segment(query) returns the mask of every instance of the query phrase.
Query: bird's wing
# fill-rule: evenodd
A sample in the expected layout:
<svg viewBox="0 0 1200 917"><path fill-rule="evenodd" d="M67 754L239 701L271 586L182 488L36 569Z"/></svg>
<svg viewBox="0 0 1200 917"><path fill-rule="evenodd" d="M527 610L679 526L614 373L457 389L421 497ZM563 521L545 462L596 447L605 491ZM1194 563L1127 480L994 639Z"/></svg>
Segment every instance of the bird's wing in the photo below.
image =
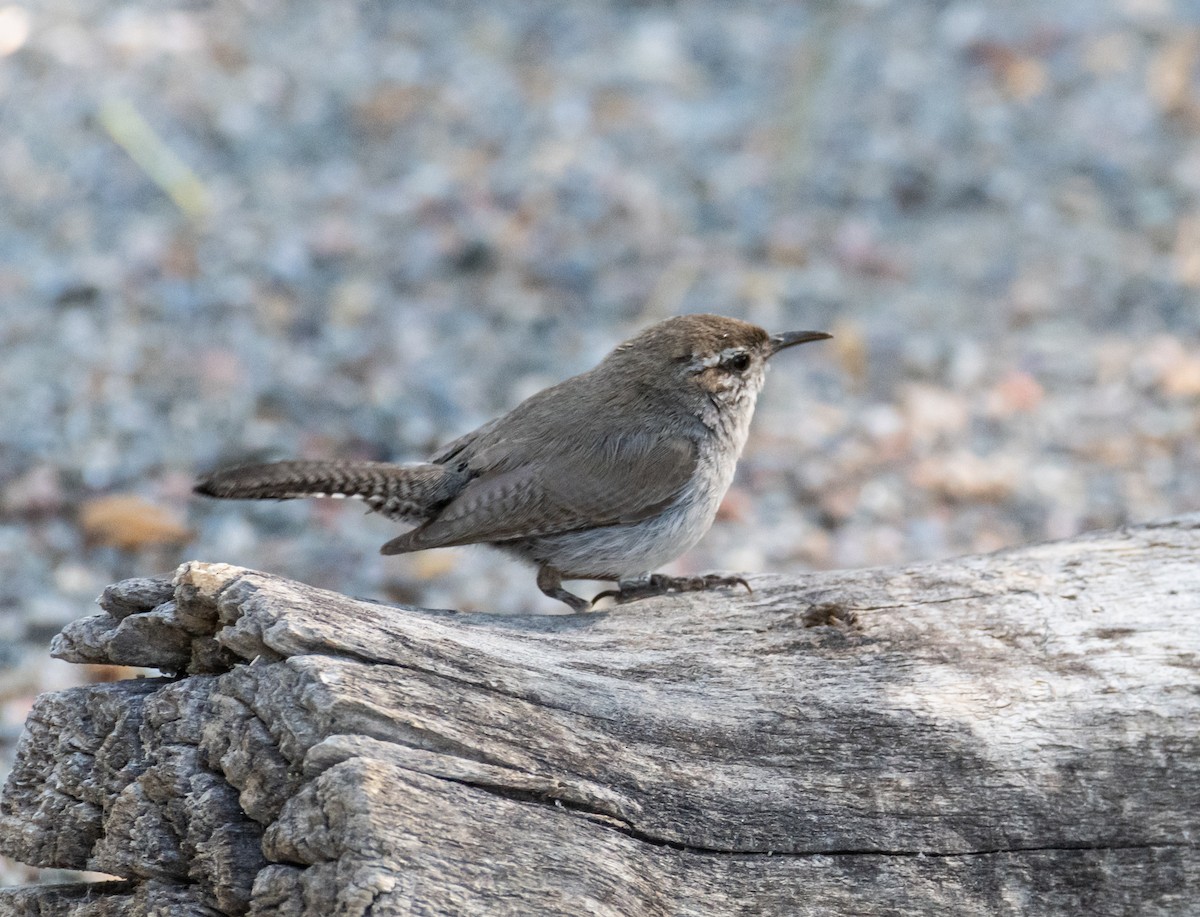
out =
<svg viewBox="0 0 1200 917"><path fill-rule="evenodd" d="M653 516L674 500L693 475L699 457L696 443L688 437L641 433L603 440L593 451L565 450L513 467L500 466L475 478L434 519L384 545L382 552L389 555L442 546L503 541L637 521Z"/></svg>

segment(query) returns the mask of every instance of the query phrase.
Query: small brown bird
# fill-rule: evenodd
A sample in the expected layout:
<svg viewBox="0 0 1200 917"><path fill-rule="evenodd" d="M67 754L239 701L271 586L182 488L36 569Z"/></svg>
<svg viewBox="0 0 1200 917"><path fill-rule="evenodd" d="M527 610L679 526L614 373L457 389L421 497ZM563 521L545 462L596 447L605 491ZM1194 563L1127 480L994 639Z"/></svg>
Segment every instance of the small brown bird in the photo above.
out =
<svg viewBox="0 0 1200 917"><path fill-rule="evenodd" d="M831 337L824 332L802 331L772 335L752 324L717 315L685 315L662 321L614 349L598 366L531 396L508 413L447 445L427 462L408 464L355 461L287 461L219 471L200 480L195 491L218 498L287 499L302 497L362 498L373 511L417 526L382 546L382 554L397 554L445 546L487 543L535 564L540 591L582 612L592 604L562 588L563 579L617 580L619 589L602 593L622 601L664 592L747 584L737 576L673 577L648 574L694 546L708 529L732 480L770 357L787 347Z"/></svg>

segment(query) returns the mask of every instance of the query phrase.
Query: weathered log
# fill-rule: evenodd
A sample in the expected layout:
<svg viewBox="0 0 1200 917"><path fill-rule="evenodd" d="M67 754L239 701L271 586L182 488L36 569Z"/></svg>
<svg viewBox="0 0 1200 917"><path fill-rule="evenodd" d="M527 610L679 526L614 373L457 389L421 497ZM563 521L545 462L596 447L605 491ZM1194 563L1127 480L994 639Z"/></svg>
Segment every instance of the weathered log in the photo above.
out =
<svg viewBox="0 0 1200 917"><path fill-rule="evenodd" d="M0 852L33 865L96 869L124 882L0 891L0 913L51 915L242 914L327 915L1195 914L1200 874L1200 514L1059 543L903 568L750 578L755 590L665 597L586 615L509 617L458 614L357 600L227 565L191 563L165 581L130 580L105 592L102 615L70 624L53 647L63 659L157 665L176 677L120 682L43 696L33 711L0 805Z"/></svg>

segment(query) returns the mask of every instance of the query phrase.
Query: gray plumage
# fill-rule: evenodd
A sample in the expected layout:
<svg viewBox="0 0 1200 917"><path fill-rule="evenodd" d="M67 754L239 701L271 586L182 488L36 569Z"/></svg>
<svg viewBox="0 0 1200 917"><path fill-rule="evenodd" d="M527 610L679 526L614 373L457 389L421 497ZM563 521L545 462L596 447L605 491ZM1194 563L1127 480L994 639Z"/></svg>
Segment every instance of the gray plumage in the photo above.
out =
<svg viewBox="0 0 1200 917"><path fill-rule="evenodd" d="M626 580L670 561L691 547L707 531L731 479L765 375L766 359L783 347L829 336L815 331L772 336L756 326L720 316L696 315L669 318L615 349L595 368L535 394L507 414L450 443L424 463L289 461L216 472L197 483L197 493L220 498L285 499L307 496L361 497L371 509L417 526L382 546L387 555L445 546L487 542L537 565L541 590L581 611L588 604L561 587L562 578Z"/></svg>

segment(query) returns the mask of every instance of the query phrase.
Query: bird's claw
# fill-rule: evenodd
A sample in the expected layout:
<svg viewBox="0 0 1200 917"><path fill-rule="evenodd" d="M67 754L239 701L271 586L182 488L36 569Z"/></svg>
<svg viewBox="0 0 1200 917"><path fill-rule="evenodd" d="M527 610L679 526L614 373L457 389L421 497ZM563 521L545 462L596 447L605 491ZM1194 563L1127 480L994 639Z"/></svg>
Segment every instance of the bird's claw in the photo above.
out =
<svg viewBox="0 0 1200 917"><path fill-rule="evenodd" d="M592 601L593 606L603 598L612 597L618 605L663 594L702 591L714 588L742 586L749 592L754 591L746 579L736 575L713 574L685 577L673 577L660 574L654 574L644 580L625 584L616 589L605 590L597 594Z"/></svg>

